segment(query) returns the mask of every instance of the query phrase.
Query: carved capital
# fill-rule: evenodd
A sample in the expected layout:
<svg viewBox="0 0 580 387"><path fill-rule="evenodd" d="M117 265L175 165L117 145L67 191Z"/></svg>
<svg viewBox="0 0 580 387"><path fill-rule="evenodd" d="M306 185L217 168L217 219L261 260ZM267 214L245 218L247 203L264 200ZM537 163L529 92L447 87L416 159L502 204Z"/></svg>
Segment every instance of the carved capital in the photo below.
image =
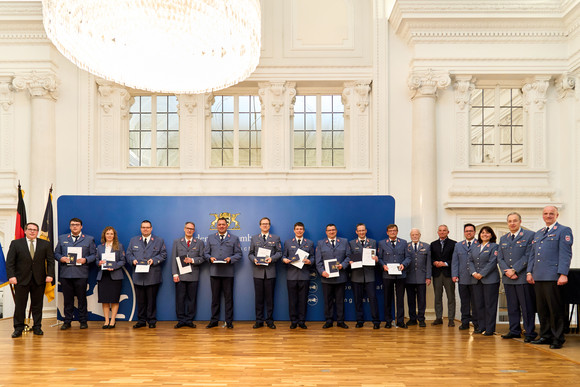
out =
<svg viewBox="0 0 580 387"><path fill-rule="evenodd" d="M96 81L98 85L99 100L99 104L105 113L108 114L115 105L115 95L119 96L118 102L121 115L121 118L128 118L130 109L134 102L134 98L130 94L127 89L113 82L101 78L97 78Z"/></svg>
<svg viewBox="0 0 580 387"><path fill-rule="evenodd" d="M422 96L437 97L437 90L447 88L450 84L451 80L447 72L439 71L435 71L431 69L424 71L414 71L409 75L408 82L408 86L413 93L411 99Z"/></svg>
<svg viewBox="0 0 580 387"><path fill-rule="evenodd" d="M20 91L28 91L31 97L48 98L54 100L58 99L58 80L54 74L50 73L38 73L35 71L30 72L32 73L18 75L14 77L12 84L15 90Z"/></svg>
<svg viewBox="0 0 580 387"><path fill-rule="evenodd" d="M546 76L544 77L535 77L535 78L526 80L524 85L522 88L523 96L523 100L524 110L528 111L531 106L537 107L537 109L541 110L544 108L547 98L547 91L549 84L550 76Z"/></svg>
<svg viewBox="0 0 580 387"><path fill-rule="evenodd" d="M565 73L558 77L555 81L555 86L558 93L559 99L563 99L570 95L573 95L575 88L576 77L572 75Z"/></svg>
<svg viewBox="0 0 580 387"><path fill-rule="evenodd" d="M279 114L286 102L287 97L293 98L296 94L295 86L294 82L277 81L273 82L265 82L259 83L259 89L258 93L262 107L262 115L271 107L276 114Z"/></svg>
<svg viewBox="0 0 580 387"><path fill-rule="evenodd" d="M358 109L360 113L364 113L369 105L371 86L371 80L360 80L362 81L348 82L344 82L344 88L341 99L345 109L344 112L345 116L350 116L351 110L351 106L355 105Z"/></svg>
<svg viewBox="0 0 580 387"><path fill-rule="evenodd" d="M455 101L460 110L463 110L467 105L471 103L471 94L475 87L475 79L470 76L456 76L454 85Z"/></svg>
<svg viewBox="0 0 580 387"><path fill-rule="evenodd" d="M5 80L0 79L0 105L6 112L14 102L14 90L12 86L12 82L11 79Z"/></svg>
<svg viewBox="0 0 580 387"><path fill-rule="evenodd" d="M178 115L180 114L181 110L181 106L183 106L186 110L188 114L193 114L194 111L197 104L196 96L191 94L182 94L177 96L178 103L177 106L177 111Z"/></svg>
<svg viewBox="0 0 580 387"><path fill-rule="evenodd" d="M213 93L206 93L204 96L204 102L205 100L204 106L204 110L206 118L207 117L211 117L212 111L211 113L211 109L214 103L215 99Z"/></svg>

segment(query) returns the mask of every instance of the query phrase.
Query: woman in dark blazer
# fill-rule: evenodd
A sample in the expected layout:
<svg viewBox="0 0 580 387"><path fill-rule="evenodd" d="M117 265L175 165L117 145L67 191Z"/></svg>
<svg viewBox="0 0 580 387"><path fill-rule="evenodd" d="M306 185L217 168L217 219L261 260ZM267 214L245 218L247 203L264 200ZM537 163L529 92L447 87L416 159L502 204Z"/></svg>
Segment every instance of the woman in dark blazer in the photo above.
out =
<svg viewBox="0 0 580 387"><path fill-rule="evenodd" d="M119 243L116 230L110 226L106 226L102 233L101 240L102 244L97 247L97 263L100 269L97 274L98 288L98 302L103 304L103 309L105 321L102 329L111 329L115 328L116 323L115 319L119 308L119 302L123 277L122 267L125 265L125 254L123 246ZM104 253L115 253L115 260L112 264L112 268L102 268L107 263L103 258Z"/></svg>
<svg viewBox="0 0 580 387"><path fill-rule="evenodd" d="M492 228L484 225L480 230L478 237L479 246L472 247L468 255L468 264L471 275L477 280L477 284L473 285L474 299L474 305L476 309L479 322L479 329L473 333L481 333L486 336L493 336L496 325L498 298L500 282L500 277L497 264L498 246L496 242L497 238Z"/></svg>

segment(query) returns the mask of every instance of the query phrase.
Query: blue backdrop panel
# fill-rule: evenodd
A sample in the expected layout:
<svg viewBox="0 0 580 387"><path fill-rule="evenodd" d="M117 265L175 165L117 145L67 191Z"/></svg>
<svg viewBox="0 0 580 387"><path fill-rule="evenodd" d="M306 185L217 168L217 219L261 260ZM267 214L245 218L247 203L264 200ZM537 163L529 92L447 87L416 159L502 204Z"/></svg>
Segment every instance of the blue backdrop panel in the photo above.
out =
<svg viewBox="0 0 580 387"><path fill-rule="evenodd" d="M175 320L175 290L169 262L173 240L183 237L184 222L193 221L196 225L196 237L205 240L210 233L215 233L211 225L220 214L227 213L236 221L232 222L229 231L240 238L244 258L236 265L234 285L234 320L255 320L254 295L251 263L247 258L251 236L259 233L259 219L265 216L270 217L272 226L270 232L280 236L282 242L293 237L293 224L301 220L306 226L305 236L315 242L326 237L325 226L332 222L338 227L338 236L350 240L356 237L355 230L357 222L367 223L368 237L378 240L386 238L386 226L394 221L395 201L391 196L280 196L270 197L248 196L177 197L117 196L61 196L58 200L58 234L70 232L68 224L71 218L77 217L83 220L83 233L94 236L98 246L103 228L111 225L117 230L120 241L126 249L130 238L140 234L140 224L143 219L151 220L153 227L153 234L164 239L168 253L168 259L163 265L163 280L158 297L158 320ZM118 320L136 320L136 309L133 284L130 278L132 267L126 265ZM201 266L196 320L210 320L211 295L208 263ZM285 266L280 260L277 273L274 316L276 320L289 320ZM310 286L308 320L323 320L323 298L319 275L312 271ZM91 320L103 319L102 307L97 301L96 266L92 266L89 280L88 304ZM355 320L355 315L352 291L348 283L345 298L346 320ZM377 284L378 297L382 318L383 308L382 287L379 274ZM369 306L365 303L366 319L370 319ZM62 297L59 297L59 314L62 315Z"/></svg>

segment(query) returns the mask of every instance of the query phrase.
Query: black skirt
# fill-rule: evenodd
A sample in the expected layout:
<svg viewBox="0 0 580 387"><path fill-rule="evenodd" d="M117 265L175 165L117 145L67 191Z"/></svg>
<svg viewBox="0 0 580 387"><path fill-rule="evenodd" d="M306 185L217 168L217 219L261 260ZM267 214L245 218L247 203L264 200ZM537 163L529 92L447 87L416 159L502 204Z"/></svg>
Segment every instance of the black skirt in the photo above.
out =
<svg viewBox="0 0 580 387"><path fill-rule="evenodd" d="M98 303L119 303L120 295L121 294L122 280L115 280L111 279L110 272L106 270L103 270L101 279L98 283Z"/></svg>

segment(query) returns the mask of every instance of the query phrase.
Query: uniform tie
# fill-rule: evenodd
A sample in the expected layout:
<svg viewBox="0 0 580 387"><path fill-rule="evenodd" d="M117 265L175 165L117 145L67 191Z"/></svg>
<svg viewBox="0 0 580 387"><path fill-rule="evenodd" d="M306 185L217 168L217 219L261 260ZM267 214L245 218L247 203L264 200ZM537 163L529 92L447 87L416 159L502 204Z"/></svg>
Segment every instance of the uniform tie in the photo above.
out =
<svg viewBox="0 0 580 387"><path fill-rule="evenodd" d="M187 246L189 249L191 241L189 240L187 240Z"/></svg>
<svg viewBox="0 0 580 387"><path fill-rule="evenodd" d="M148 242L148 238L144 238L143 242L145 247L146 247Z"/></svg>
<svg viewBox="0 0 580 387"><path fill-rule="evenodd" d="M35 251L34 244L33 240L30 240L30 252L32 259L34 259Z"/></svg>
<svg viewBox="0 0 580 387"><path fill-rule="evenodd" d="M417 253L417 245L415 242L414 247L414 252Z"/></svg>

